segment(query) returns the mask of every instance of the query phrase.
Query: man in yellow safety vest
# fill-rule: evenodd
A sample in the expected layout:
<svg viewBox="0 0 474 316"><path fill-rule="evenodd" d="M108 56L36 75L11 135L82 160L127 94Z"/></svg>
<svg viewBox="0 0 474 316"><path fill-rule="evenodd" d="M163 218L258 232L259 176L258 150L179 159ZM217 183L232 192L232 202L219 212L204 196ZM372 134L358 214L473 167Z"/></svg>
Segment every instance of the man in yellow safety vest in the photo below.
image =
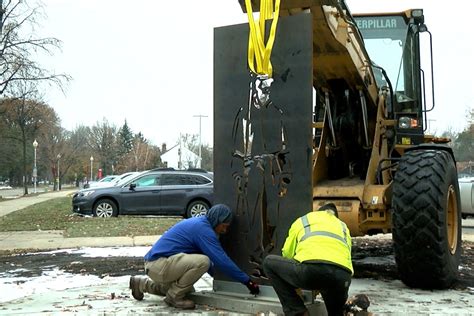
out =
<svg viewBox="0 0 474 316"><path fill-rule="evenodd" d="M309 315L301 297L297 293L296 289L317 290L321 293L329 316L336 315L343 315L343 308L348 296L348 292L353 272L351 257L351 239L349 230L344 222L339 220L337 209L332 202L321 207L318 211L309 213L297 219L290 228L289 233L282 250L282 256L270 255L266 257L263 263L264 271L270 279L282 305L285 315Z"/></svg>

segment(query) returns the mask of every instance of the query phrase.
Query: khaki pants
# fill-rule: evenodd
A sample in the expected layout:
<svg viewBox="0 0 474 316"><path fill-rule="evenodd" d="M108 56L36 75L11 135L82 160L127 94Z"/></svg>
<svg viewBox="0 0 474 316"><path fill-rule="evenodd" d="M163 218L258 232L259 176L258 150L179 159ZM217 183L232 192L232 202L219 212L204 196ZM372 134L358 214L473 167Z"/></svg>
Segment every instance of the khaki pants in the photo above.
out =
<svg viewBox="0 0 474 316"><path fill-rule="evenodd" d="M155 261L145 262L145 270L147 274L155 284L148 281L145 287L144 292L156 294L168 295L174 299L176 298L180 299L193 290L193 284L199 280L204 273L208 271L211 262L207 256L199 254L188 254L180 253L167 258L161 258Z"/></svg>

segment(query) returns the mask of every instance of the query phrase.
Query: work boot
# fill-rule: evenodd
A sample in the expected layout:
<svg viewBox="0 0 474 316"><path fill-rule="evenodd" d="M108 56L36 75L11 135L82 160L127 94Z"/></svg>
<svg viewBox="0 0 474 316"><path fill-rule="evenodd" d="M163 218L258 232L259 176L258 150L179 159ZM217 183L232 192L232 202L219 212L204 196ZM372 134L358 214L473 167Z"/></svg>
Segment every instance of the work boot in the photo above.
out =
<svg viewBox="0 0 474 316"><path fill-rule="evenodd" d="M130 278L129 287L132 291L132 295L135 299L139 301L143 300L144 296L144 294L140 289L140 277L136 276L131 276Z"/></svg>
<svg viewBox="0 0 474 316"><path fill-rule="evenodd" d="M161 296L166 296L167 290L169 289L169 285L168 287L161 284L154 283L155 289L154 294Z"/></svg>
<svg viewBox="0 0 474 316"><path fill-rule="evenodd" d="M167 305L172 306L176 308L185 309L194 309L195 307L195 303L191 300L183 298L173 298L168 294L167 294L165 299L164 300Z"/></svg>

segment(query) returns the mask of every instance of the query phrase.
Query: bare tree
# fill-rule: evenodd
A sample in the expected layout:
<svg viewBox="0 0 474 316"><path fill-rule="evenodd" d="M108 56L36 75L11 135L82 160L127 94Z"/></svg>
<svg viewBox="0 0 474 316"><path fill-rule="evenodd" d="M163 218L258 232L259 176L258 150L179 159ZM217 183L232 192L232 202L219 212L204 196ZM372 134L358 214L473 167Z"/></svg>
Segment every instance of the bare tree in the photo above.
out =
<svg viewBox="0 0 474 316"><path fill-rule="evenodd" d="M70 80L70 76L63 74L55 74L42 67L38 62L33 59L34 55L41 53L52 55L55 51L61 48L61 41L53 37L41 38L35 36L35 29L38 25L38 21L42 16L42 7L40 3L36 2L36 6L30 6L31 1L25 0L0 0L0 95L4 95L7 97L20 97L16 88L12 87L12 83L19 81L33 81L39 83L48 83L58 87L64 91L64 83Z"/></svg>
<svg viewBox="0 0 474 316"><path fill-rule="evenodd" d="M28 189L27 184L28 174L27 149L27 145L31 143L35 137L39 129L53 126L59 124L59 120L53 109L41 102L22 97L18 99L3 99L0 104L0 107L4 110L3 119L4 124L8 127L9 133L4 135L4 137L18 141L21 145L22 149L22 166L24 195L28 194ZM24 92L23 96L29 95L28 93Z"/></svg>
<svg viewBox="0 0 474 316"><path fill-rule="evenodd" d="M88 144L92 152L95 159L103 170L105 174L113 174L119 157L119 148L117 142L118 131L116 126L110 123L104 118L101 123L97 122L91 129L88 140Z"/></svg>

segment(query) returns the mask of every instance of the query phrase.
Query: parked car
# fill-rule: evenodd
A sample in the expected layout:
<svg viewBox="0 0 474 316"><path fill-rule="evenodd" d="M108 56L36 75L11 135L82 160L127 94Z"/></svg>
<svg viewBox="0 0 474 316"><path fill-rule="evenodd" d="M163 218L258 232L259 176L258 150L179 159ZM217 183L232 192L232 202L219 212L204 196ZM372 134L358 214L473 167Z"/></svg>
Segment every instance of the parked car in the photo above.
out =
<svg viewBox="0 0 474 316"><path fill-rule="evenodd" d="M126 180L131 179L130 177L138 174L141 172L128 172L120 175L115 175L107 176L102 179L99 181L93 181L89 183L84 185L83 189L89 188L100 187L104 187L115 186L120 184Z"/></svg>
<svg viewBox="0 0 474 316"><path fill-rule="evenodd" d="M139 174L139 172L128 172L117 176L113 179L111 181L105 182L97 186L104 187L111 186L115 186L124 182L130 179L135 175Z"/></svg>
<svg viewBox="0 0 474 316"><path fill-rule="evenodd" d="M101 217L107 217L130 214L137 215L177 215L187 217L192 217L204 215L214 202L213 183L213 175L207 172L168 170L153 170L138 174L116 186L84 189L75 193L72 200L73 212L84 214L90 214Z"/></svg>
<svg viewBox="0 0 474 316"><path fill-rule="evenodd" d="M89 182L84 184L83 187L84 188L100 187L101 186L109 186L110 182L117 178L117 175L110 175L103 178L98 181L89 181Z"/></svg>
<svg viewBox="0 0 474 316"><path fill-rule="evenodd" d="M467 216L474 216L474 177L462 177L458 179L460 191L461 203L461 212L463 218L467 218Z"/></svg>

